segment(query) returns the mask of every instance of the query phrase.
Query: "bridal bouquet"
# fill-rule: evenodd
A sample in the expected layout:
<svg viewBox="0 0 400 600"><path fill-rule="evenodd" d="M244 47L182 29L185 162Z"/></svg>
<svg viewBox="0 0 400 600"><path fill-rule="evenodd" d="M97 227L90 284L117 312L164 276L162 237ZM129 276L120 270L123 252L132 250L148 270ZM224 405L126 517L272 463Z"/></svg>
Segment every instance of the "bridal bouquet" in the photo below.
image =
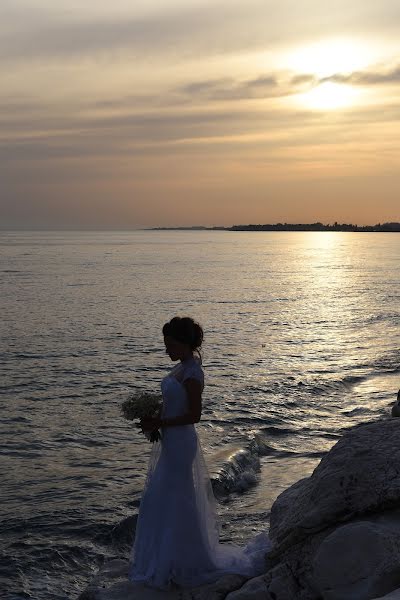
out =
<svg viewBox="0 0 400 600"><path fill-rule="evenodd" d="M130 395L121 405L121 410L124 417L128 420L133 421L133 420L156 416L161 406L161 398L159 394L144 391L142 392L137 392ZM145 432L146 437L152 442L157 441L161 437L158 430L151 432Z"/></svg>

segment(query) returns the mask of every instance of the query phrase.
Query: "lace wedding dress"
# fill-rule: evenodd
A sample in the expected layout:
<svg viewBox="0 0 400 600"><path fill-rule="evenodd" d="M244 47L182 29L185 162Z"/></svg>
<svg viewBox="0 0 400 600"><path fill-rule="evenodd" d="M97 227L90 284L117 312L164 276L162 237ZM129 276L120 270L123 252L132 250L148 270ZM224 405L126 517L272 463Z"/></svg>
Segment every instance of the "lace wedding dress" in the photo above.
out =
<svg viewBox="0 0 400 600"><path fill-rule="evenodd" d="M148 471L140 505L135 538L130 559L128 576L131 581L145 583L153 587L168 590L175 584L184 587L192 587L215 581L225 573L235 573L253 577L264 572L264 555L270 548L270 542L266 532L261 533L250 541L245 547L219 542L220 528L211 482L198 435L194 425L190 424L162 428L162 440L153 443L148 467ZM204 387L204 375L199 361L195 357L181 362L164 378L161 385L163 400L162 417L173 417L186 413L188 409L186 392L183 382L189 378L198 379Z"/></svg>

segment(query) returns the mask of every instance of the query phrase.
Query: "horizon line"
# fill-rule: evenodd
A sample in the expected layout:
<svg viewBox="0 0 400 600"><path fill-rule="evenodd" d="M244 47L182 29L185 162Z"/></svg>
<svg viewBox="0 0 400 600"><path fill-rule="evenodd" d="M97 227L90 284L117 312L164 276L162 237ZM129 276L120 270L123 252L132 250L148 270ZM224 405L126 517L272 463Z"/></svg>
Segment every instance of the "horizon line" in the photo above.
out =
<svg viewBox="0 0 400 600"><path fill-rule="evenodd" d="M343 227L362 228L378 228L390 226L396 226L400 227L400 221L388 221L365 225L360 225L356 223L348 223L335 221L334 223L324 223L319 221L303 223L285 222L280 222L273 223L255 223L224 225L156 225L152 226L122 227L101 227L97 228L89 227L62 227L58 226L54 227L0 227L0 232L99 232L110 232L114 231L119 232L142 231L173 230L221 230L234 231L238 228L263 228L270 227L274 228L303 227L315 227L339 228Z"/></svg>

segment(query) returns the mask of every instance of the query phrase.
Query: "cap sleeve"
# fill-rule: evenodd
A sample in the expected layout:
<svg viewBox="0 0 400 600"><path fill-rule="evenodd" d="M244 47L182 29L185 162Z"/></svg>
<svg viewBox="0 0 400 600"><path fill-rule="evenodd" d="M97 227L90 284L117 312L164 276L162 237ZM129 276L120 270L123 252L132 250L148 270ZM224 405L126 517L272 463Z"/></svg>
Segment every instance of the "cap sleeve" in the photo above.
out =
<svg viewBox="0 0 400 600"><path fill-rule="evenodd" d="M201 366L198 362L195 363L187 366L184 371L182 379L182 383L183 382L188 379L195 379L199 381L202 385L203 388L204 386L204 374L203 370Z"/></svg>

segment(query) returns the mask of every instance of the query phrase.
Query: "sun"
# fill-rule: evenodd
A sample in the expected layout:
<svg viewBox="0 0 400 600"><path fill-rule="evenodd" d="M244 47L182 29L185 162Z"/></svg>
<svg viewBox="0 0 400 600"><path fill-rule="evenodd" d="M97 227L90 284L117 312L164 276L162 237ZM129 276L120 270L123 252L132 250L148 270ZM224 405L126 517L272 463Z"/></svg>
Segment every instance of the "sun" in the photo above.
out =
<svg viewBox="0 0 400 600"><path fill-rule="evenodd" d="M368 65L371 59L371 51L367 46L359 41L340 39L332 39L330 40L321 40L307 46L292 49L285 56L285 66L290 68L291 72L298 76L304 76L304 84L296 92L293 97L294 102L312 110L329 111L343 109L357 103L360 99L361 89L348 83L339 83L336 76L342 77L363 69Z"/></svg>
<svg viewBox="0 0 400 600"><path fill-rule="evenodd" d="M350 85L334 83L330 81L326 81L314 87L309 91L296 95L296 100L308 108L318 110L335 110L344 108L355 104L360 93L357 89Z"/></svg>

